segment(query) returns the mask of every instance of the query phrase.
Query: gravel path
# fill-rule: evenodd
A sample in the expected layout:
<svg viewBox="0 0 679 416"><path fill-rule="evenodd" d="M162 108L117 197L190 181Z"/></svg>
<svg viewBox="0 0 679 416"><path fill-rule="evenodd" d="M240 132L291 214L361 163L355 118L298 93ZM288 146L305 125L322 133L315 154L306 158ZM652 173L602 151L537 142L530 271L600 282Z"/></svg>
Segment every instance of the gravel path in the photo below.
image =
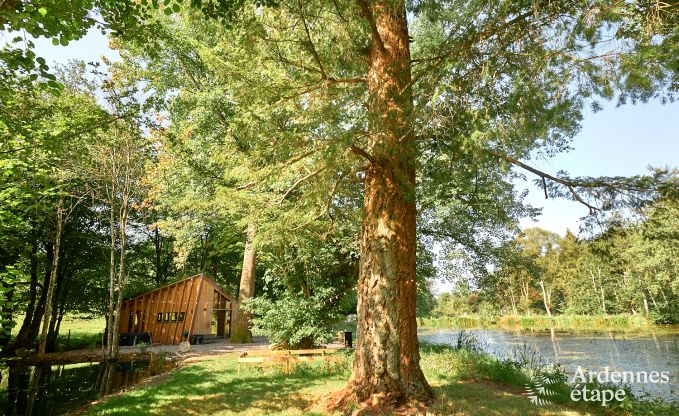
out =
<svg viewBox="0 0 679 416"><path fill-rule="evenodd" d="M239 353L252 350L265 350L270 348L270 343L266 337L253 337L253 343L241 344L231 343L228 339L197 345L191 345L191 352L180 354L178 345L153 345L146 347L144 352L137 346L120 346L119 351L119 360L124 361L130 361L148 359L150 353L156 353L166 352L169 356L181 357L180 361L187 363L199 361L204 357L217 355ZM41 363L62 364L86 362L106 361L102 349L92 350L82 349L53 353L48 353L43 356L32 355L22 360L22 364L31 365ZM340 348L344 345L337 343L325 345L329 348Z"/></svg>
<svg viewBox="0 0 679 416"><path fill-rule="evenodd" d="M191 345L191 349L190 353L180 354L184 357L195 355L216 355L228 353L237 353L245 351L261 349L269 349L270 343L266 337L253 337L253 343L232 343L227 339L209 343L196 345ZM166 352L172 354L179 354L179 345L153 345L146 348L146 351L155 353ZM120 347L120 353L123 354L130 352L135 352L139 351L139 347L135 346L127 346L125 347Z"/></svg>

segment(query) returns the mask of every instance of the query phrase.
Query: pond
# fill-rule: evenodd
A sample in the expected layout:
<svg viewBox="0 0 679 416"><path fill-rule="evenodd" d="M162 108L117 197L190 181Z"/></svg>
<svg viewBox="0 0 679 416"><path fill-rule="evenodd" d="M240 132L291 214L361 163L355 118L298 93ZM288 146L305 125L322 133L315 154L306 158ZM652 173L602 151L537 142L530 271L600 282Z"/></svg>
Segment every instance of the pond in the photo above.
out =
<svg viewBox="0 0 679 416"><path fill-rule="evenodd" d="M97 398L102 377L107 364L95 362L54 366L50 365L32 366L12 366L3 370L0 382L0 414L11 416L52 416L64 414ZM149 361L123 362L113 363L114 372L111 392L136 384L148 377L168 370L172 364L164 361L160 364L151 365Z"/></svg>
<svg viewBox="0 0 679 416"><path fill-rule="evenodd" d="M645 394L670 402L679 403L679 327L674 326L651 331L629 333L619 332L594 332L546 330L471 329L463 331L476 337L483 349L492 354L504 358L515 358L519 355L533 354L547 364L561 364L566 371L571 382L579 366L586 371L605 372L605 367L609 367L609 372L644 372L648 374L654 371L668 373L669 382L643 382L643 374L641 382L627 383L635 394ZM421 331L418 339L439 344L456 345L461 330L449 329Z"/></svg>

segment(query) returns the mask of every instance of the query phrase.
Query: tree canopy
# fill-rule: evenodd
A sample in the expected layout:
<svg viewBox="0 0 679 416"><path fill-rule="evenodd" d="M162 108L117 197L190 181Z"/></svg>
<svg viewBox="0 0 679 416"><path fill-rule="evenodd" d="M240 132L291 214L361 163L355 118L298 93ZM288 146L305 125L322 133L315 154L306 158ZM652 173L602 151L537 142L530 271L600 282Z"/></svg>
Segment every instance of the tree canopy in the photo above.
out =
<svg viewBox="0 0 679 416"><path fill-rule="evenodd" d="M673 295L662 291L675 275L668 265L677 171L661 168L641 177L570 178L565 172L540 172L529 161L567 151L587 109L599 110L603 99L622 104L651 100L674 101L679 90L679 14L676 5L656 2L567 1L563 2L343 0L241 1L87 1L69 2L7 1L0 6L1 29L47 37L62 45L83 36L92 26L107 30L123 61L95 70L99 83L84 75L82 64L60 78L34 53L32 40L15 38L0 54L2 174L9 184L0 195L0 242L11 239L13 251L1 260L4 346L19 302L31 305L23 326L32 327L32 317L52 313L50 287L56 290L62 234L81 257L88 251L76 242L83 234L96 241L108 278L89 276L109 294L104 306L112 327L126 286L136 288L177 278L187 270L208 271L233 290L253 280L235 278L250 249L252 270L261 282L244 308L255 316L255 329L287 345L322 343L336 319L356 306L358 342L352 375L346 388L331 399L336 406L362 400L386 406L433 396L419 365L416 316L431 296L427 288L435 274L433 248L440 245L450 268L465 266L515 310L534 308L536 290L545 310L576 310L582 301L605 312L614 306L638 312L638 300L662 314L658 294L669 304ZM564 238L539 230L525 230L517 240L519 217L538 214L515 189L512 180L526 173L535 175L546 196L570 198L588 207L592 214L638 208L648 220L609 229L610 236L584 243L569 234ZM602 253L610 241L624 272L603 269ZM592 294L579 299L573 288L585 276L592 279ZM612 281L633 274L641 286L625 283L625 294L613 292ZM82 216L83 229L70 228L63 211ZM53 236L46 217L66 226ZM30 280L29 291L20 289L20 279ZM38 298L38 271L45 273Z"/></svg>

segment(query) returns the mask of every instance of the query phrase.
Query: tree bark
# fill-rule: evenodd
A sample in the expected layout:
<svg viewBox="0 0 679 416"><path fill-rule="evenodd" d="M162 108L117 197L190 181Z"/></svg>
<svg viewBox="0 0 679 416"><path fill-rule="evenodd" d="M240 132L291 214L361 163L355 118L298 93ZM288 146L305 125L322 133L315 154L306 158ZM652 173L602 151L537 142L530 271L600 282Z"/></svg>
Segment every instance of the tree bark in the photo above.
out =
<svg viewBox="0 0 679 416"><path fill-rule="evenodd" d="M546 312L549 317L553 316L552 315L550 307L550 303L549 298L546 291L544 281L540 280L539 284L541 288L543 297L543 301Z"/></svg>
<svg viewBox="0 0 679 416"><path fill-rule="evenodd" d="M14 318L14 307L13 303L16 286L15 284L7 285L3 282L0 283L3 289L3 294L4 300L0 309L0 353L4 352L4 351L9 344L11 339L11 334Z"/></svg>
<svg viewBox="0 0 679 416"><path fill-rule="evenodd" d="M250 325L250 316L243 308L244 302L253 297L255 292L256 266L256 251L253 245L256 229L255 223L251 221L248 225L242 270L239 291L239 301L236 319L230 341L234 343L248 343L252 342L252 338L249 327Z"/></svg>
<svg viewBox="0 0 679 416"><path fill-rule="evenodd" d="M31 246L30 271L29 300L26 309L26 313L20 329L15 339L14 340L12 348L28 347L31 342L35 337L30 335L32 324L35 315L38 289L38 260L37 256L38 248L38 243L37 239L33 239ZM51 255L48 251L47 258L51 263Z"/></svg>
<svg viewBox="0 0 679 416"><path fill-rule="evenodd" d="M512 310L514 315L518 315L516 304L516 301L514 291L514 289L511 285L510 287L510 295Z"/></svg>
<svg viewBox="0 0 679 416"><path fill-rule="evenodd" d="M605 291L603 281L603 279L600 267L597 267L597 273L599 280L600 295L602 307L602 310L605 316L607 314L605 296Z"/></svg>
<svg viewBox="0 0 679 416"><path fill-rule="evenodd" d="M404 2L391 0L376 1L370 4L359 0L363 13L373 28L373 41L369 55L368 89L369 137L368 161L366 168L358 291L357 343L352 374L345 389L337 395L336 405L359 401L376 407L397 405L407 402L428 402L433 395L420 367L416 315L416 244L415 166L417 157L412 126L413 107L408 27Z"/></svg>
<svg viewBox="0 0 679 416"><path fill-rule="evenodd" d="M112 180L112 185L111 196L109 201L110 205L110 214L109 218L110 234L109 259L109 293L107 309L106 339L105 346L108 355L111 356L112 352L111 348L113 340L113 335L112 331L114 320L115 292L115 275L116 251L117 233L115 223L115 201L114 197L115 189L115 182Z"/></svg>
<svg viewBox="0 0 679 416"><path fill-rule="evenodd" d="M112 341L109 358L117 360L119 347L119 328L121 308L123 299L123 295L125 283L126 263L126 230L129 206L129 193L123 196L123 201L121 207L119 220L120 252L118 264L117 291L117 299L114 314L113 327L111 328L112 336Z"/></svg>
<svg viewBox="0 0 679 416"><path fill-rule="evenodd" d="M643 289L642 288L641 292L643 303L647 318L649 315L650 317L650 313L648 301L645 293Z"/></svg>
<svg viewBox="0 0 679 416"><path fill-rule="evenodd" d="M54 291L56 284L60 253L60 249L63 226L64 218L64 201L62 196L59 201L56 211L56 228L55 235L54 250L50 273L50 280L47 289L47 294L45 304L45 309L42 320L42 326L38 354L44 354L47 343L47 337L52 311Z"/></svg>

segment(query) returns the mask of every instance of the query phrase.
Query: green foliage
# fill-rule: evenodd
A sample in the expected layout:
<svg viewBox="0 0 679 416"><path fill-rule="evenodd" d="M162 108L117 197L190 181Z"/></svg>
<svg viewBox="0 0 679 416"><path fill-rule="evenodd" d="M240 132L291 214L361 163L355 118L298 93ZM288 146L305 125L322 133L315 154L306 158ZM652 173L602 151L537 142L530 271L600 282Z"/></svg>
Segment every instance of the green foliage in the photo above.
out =
<svg viewBox="0 0 679 416"><path fill-rule="evenodd" d="M66 199L74 217L65 233L62 278L84 290L63 297L65 308L87 310L101 309L102 278L107 268L103 251L106 227L102 217L116 210L100 198L106 191L101 173L121 131L148 132L150 144L136 162L147 162L147 177L135 186L129 293L136 293L189 273L207 272L235 293L246 223L258 224L259 276L263 276L262 301L253 311L280 324L296 322L298 328L259 326L268 333L280 330L283 343L320 339L337 314L354 309L365 162L355 149L372 153L370 136L380 131L366 110L368 68L365 57L373 42L370 26L356 2L185 1L139 1L81 0L70 2L9 0L0 4L0 30L50 38L57 48L81 37L92 27L110 31L124 62L113 65L101 85L93 85L78 68L57 77L33 50L32 40L16 38L0 52L0 179L0 245L12 248L0 258L2 331L6 335L14 313L38 295L38 277L48 269L56 201ZM437 313L508 313L530 313L546 308L561 313L642 313L662 322L677 320L676 237L676 196L669 195L671 174L662 171L629 180L618 178L582 178L573 186L555 180L543 185L550 194L577 199L574 187L588 200L603 199L602 208L616 208L645 192L615 193L619 187L635 187L661 197L645 223L614 227L605 236L586 242L533 230L521 241L514 241L517 217L537 214L513 188L512 160L551 156L567 149L579 126L585 105L616 98L618 102L674 99L677 89L677 15L674 9L629 1L609 6L596 1L532 3L425 1L407 2L412 48L411 89L415 109L407 122L417 140L415 152L399 161L417 167L415 196L418 206L418 316L432 312L433 248L440 244L444 269L454 277L475 275L482 295L473 284L440 304ZM99 86L112 110L105 110L96 99Z"/></svg>
<svg viewBox="0 0 679 416"><path fill-rule="evenodd" d="M320 288L312 295L308 297L301 294L281 294L275 300L263 296L249 300L246 306L247 310L254 315L252 322L254 335L266 335L270 342L285 348L307 348L324 344L330 341L334 336L333 327L342 317L333 306L333 297L337 296L331 289Z"/></svg>
<svg viewBox="0 0 679 416"><path fill-rule="evenodd" d="M62 351L86 349L93 350L97 347L96 346L101 344L103 331L97 333L71 332L70 339L67 333L61 333L56 339L55 350L60 352Z"/></svg>
<svg viewBox="0 0 679 416"><path fill-rule="evenodd" d="M0 4L0 31L8 34L7 39L0 49L0 91L3 93L18 89L38 89L58 96L63 90L65 86L50 69L45 60L36 54L34 40L40 38L50 39L54 47L66 46L72 41L82 38L89 30L93 28L119 36L135 36L131 28L148 16L147 2L111 0L75 0L66 2L59 0L30 0L26 1L8 0Z"/></svg>
<svg viewBox="0 0 679 416"><path fill-rule="evenodd" d="M645 206L639 213L636 221L620 218L608 223L607 231L586 239L578 239L568 231L563 238L543 230L535 229L524 230L517 241L518 256L508 258L502 267L478 281L478 290L471 292L458 291L439 297L436 311L441 316L457 315L482 312L471 302L478 299L497 306L485 313L515 315L546 312L545 299L553 313L567 315L612 315L608 321L614 320L617 314L640 315L639 319L663 323L678 322L677 294L676 241L678 233L675 218L678 206L676 196L668 188L664 196Z"/></svg>
<svg viewBox="0 0 679 416"><path fill-rule="evenodd" d="M476 328L537 329L584 330L634 330L647 328L653 324L652 320L640 315L621 314L615 315L567 315L563 314L550 317L543 315L517 316L513 315L483 315L479 314L459 315L448 315L444 315L427 318L420 318L418 327L427 329L440 328Z"/></svg>

